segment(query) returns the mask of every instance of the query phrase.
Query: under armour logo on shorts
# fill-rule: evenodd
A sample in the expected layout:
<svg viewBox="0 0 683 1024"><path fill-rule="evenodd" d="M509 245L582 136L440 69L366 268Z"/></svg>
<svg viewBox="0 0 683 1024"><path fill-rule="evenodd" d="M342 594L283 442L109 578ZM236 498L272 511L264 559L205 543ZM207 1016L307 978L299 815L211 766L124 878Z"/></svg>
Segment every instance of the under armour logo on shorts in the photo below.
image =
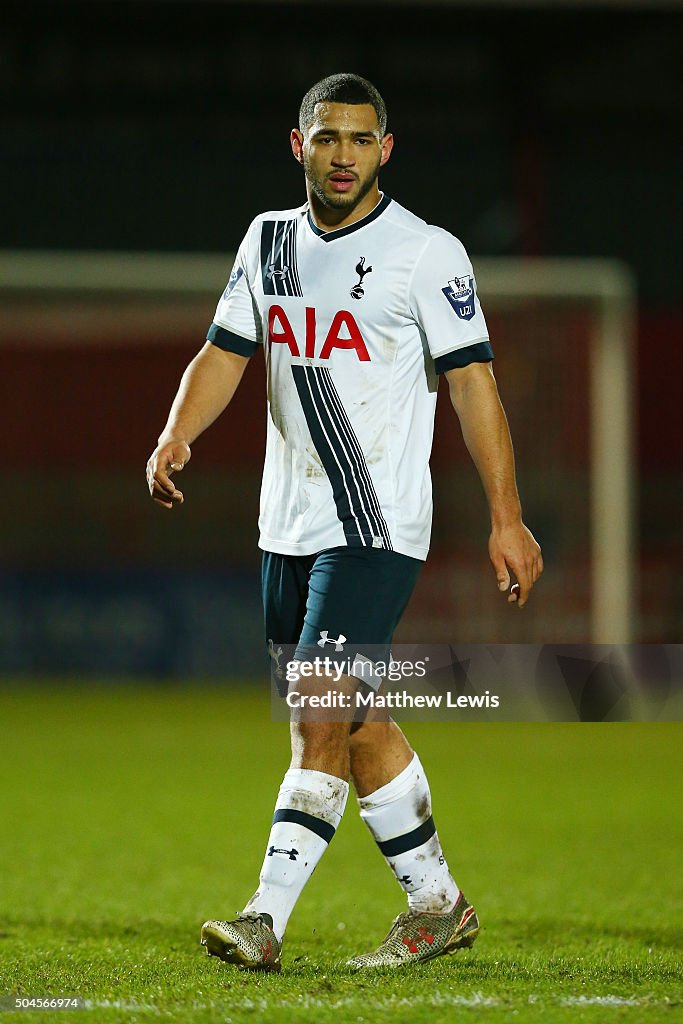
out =
<svg viewBox="0 0 683 1024"><path fill-rule="evenodd" d="M328 631L326 630L320 632L320 637L322 638L317 641L318 646L324 647L326 643L334 644L336 653L343 650L343 644L347 638L341 633L337 639L332 638L328 639Z"/></svg>

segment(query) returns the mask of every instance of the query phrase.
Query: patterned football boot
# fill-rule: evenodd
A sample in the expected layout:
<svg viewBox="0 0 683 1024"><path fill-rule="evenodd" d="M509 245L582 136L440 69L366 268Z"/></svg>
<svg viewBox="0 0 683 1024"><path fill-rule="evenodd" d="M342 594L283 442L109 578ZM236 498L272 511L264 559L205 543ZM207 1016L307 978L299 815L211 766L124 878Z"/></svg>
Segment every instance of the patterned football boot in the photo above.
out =
<svg viewBox="0 0 683 1024"><path fill-rule="evenodd" d="M479 921L474 909L461 893L452 911L445 914L417 912L406 912L398 915L385 939L374 952L354 957L347 962L347 966L355 970L371 968L398 968L427 961L437 956L454 953L461 948L471 947L479 932Z"/></svg>
<svg viewBox="0 0 683 1024"><path fill-rule="evenodd" d="M281 944L272 930L272 917L265 913L242 913L233 921L212 920L205 922L201 929L201 944L205 946L208 954L246 970L278 972L281 970Z"/></svg>

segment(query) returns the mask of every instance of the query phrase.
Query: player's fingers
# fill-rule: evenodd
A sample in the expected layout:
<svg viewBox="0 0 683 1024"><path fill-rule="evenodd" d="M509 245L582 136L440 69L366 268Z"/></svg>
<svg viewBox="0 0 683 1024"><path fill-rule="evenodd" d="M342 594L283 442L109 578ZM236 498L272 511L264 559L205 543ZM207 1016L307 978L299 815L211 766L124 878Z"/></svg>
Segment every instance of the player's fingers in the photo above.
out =
<svg viewBox="0 0 683 1024"><path fill-rule="evenodd" d="M510 575L505 561L502 556L491 555L491 560L495 571L498 588L501 592L507 591L510 585Z"/></svg>
<svg viewBox="0 0 683 1024"><path fill-rule="evenodd" d="M519 595L517 601L518 607L522 608L526 605L533 583L530 567L525 566L516 572L519 586Z"/></svg>
<svg viewBox="0 0 683 1024"><path fill-rule="evenodd" d="M184 501L184 497L183 493L176 488L170 496L168 493L163 493L159 495L162 499L166 501L170 500L174 504L182 504Z"/></svg>
<svg viewBox="0 0 683 1024"><path fill-rule="evenodd" d="M170 492L155 479L153 479L150 485L150 493L153 499L172 504L182 504L184 500L183 493L173 486Z"/></svg>
<svg viewBox="0 0 683 1024"><path fill-rule="evenodd" d="M163 469L157 468L152 477L154 484L170 494L174 493L176 489L175 485L168 474Z"/></svg>
<svg viewBox="0 0 683 1024"><path fill-rule="evenodd" d="M170 508L177 503L169 493L164 488L160 486L154 478L148 472L148 488L151 496L154 502L163 506Z"/></svg>
<svg viewBox="0 0 683 1024"><path fill-rule="evenodd" d="M179 498L172 498L168 495L162 494L154 494L151 499L158 505L163 505L164 508L171 509L177 505L181 505L185 501L181 494Z"/></svg>

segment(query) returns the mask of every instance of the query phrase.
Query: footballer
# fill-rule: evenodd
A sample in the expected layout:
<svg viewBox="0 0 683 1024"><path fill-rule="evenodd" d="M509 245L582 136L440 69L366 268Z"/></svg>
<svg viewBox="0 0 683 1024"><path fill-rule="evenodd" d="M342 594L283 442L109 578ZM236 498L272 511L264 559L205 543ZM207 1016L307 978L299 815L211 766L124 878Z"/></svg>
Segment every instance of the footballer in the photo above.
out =
<svg viewBox="0 0 683 1024"><path fill-rule="evenodd" d="M483 484L492 521L488 548L499 590L521 609L543 569L540 547L522 521L510 434L492 370L493 354L470 260L461 242L446 230L423 221L379 189L378 174L391 157L393 142L382 97L371 83L353 74L335 74L315 84L304 97L290 141L293 155L304 171L307 200L301 207L258 214L246 233L203 347L187 368L146 473L151 497L167 510L184 502L173 477L189 463L192 443L229 405L250 358L263 349L267 384L267 439L259 518L265 634L271 653L290 643L302 661L313 651L341 649L371 673L350 671L334 686L351 694L361 686L377 689L382 679L371 672L378 649L386 652L428 552L432 511L429 463L439 376L445 375L466 444ZM428 779L417 754L391 718L333 720L291 713L291 763L280 785L262 867L253 895L237 918L208 920L200 931L207 952L243 969L278 971L288 920L305 885L332 840L344 812L351 780L362 818L406 896L407 905L376 950L359 953L348 962L351 969L402 968L472 945L479 930L479 918L452 875L434 823ZM299 678L297 692L312 692L320 680Z"/></svg>

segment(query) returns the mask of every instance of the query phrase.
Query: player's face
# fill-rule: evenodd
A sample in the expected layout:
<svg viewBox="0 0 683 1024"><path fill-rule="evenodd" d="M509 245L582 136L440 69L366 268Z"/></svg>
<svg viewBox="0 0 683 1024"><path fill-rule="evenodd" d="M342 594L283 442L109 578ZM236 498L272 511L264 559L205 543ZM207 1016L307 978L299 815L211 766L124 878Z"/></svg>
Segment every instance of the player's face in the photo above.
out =
<svg viewBox="0 0 683 1024"><path fill-rule="evenodd" d="M393 143L392 136L388 134L382 138L375 111L371 104L346 105L341 103L318 103L315 108L314 120L304 134L293 130L291 140L295 157L303 164L310 191L323 206L338 211L353 210L376 186L379 169L388 159Z"/></svg>

